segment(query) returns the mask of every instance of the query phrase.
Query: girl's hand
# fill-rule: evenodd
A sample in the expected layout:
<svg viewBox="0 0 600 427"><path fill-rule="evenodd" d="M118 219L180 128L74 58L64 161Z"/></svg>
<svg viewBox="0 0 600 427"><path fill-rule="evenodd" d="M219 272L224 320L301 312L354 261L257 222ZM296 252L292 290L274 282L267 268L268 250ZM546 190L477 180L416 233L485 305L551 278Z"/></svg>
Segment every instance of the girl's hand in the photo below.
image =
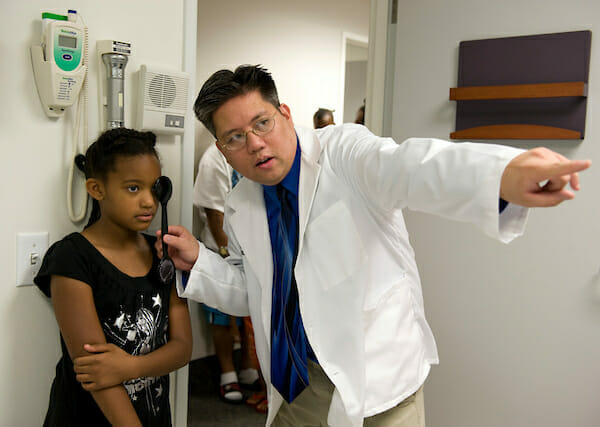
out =
<svg viewBox="0 0 600 427"><path fill-rule="evenodd" d="M75 358L73 363L77 381L79 381L84 389L88 391L96 391L120 384L129 379L136 378L135 373L135 357L129 354L114 344L85 344L84 348L87 352L95 354Z"/></svg>

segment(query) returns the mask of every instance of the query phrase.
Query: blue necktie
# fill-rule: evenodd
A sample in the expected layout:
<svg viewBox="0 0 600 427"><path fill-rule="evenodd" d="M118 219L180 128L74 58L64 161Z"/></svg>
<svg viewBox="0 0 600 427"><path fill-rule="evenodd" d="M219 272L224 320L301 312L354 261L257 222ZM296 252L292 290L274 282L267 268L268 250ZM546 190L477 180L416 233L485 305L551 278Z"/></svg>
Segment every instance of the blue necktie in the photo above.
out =
<svg viewBox="0 0 600 427"><path fill-rule="evenodd" d="M241 177L241 175L235 170L233 170L232 173L231 178L232 184L232 188L235 187Z"/></svg>
<svg viewBox="0 0 600 427"><path fill-rule="evenodd" d="M277 218L277 235L275 247L273 252L274 260L274 272L272 310L272 331L271 371L272 383L277 389L287 402L292 402L308 384L307 355L307 341L299 310L297 285L293 273L293 268L295 261L298 224L297 216L289 199L295 197L280 184L277 187L277 194L281 205L281 209Z"/></svg>

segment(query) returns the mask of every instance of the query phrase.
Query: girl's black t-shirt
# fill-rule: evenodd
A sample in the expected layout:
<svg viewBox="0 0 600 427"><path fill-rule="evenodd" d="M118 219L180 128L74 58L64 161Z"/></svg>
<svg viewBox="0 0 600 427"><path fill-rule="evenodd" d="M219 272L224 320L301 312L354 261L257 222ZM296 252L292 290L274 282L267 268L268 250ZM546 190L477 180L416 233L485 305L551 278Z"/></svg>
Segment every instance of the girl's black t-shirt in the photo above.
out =
<svg viewBox="0 0 600 427"><path fill-rule="evenodd" d="M153 260L151 270L145 277L131 277L120 271L112 264L80 233L72 233L54 244L48 249L39 272L34 281L47 297L51 297L50 281L53 274L82 281L91 287L98 317L108 343L112 343L133 355L141 355L151 352L165 344L168 339L168 314L171 288L160 283L157 269L159 260L154 248L155 236L144 235L152 250ZM56 367L56 376L52 385L49 406L43 426L106 426L110 425L89 392L85 391L76 379L71 358L61 335L62 356ZM171 417L169 401L169 375L158 377L145 377L128 381L123 384L141 421L144 426L171 426Z"/></svg>

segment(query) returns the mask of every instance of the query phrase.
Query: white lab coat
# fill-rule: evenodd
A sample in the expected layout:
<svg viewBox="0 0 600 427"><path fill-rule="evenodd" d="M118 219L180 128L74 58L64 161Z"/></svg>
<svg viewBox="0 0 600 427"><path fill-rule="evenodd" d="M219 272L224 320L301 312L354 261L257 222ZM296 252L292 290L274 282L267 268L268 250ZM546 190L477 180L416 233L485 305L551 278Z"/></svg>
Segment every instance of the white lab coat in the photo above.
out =
<svg viewBox="0 0 600 427"><path fill-rule="evenodd" d="M399 144L388 138L378 138L361 125L348 124L315 130L296 128L302 150L299 189L299 246L295 270L301 313L309 341L322 367L335 386L328 419L331 426L362 426L363 419L392 408L424 384L431 365L439 361L432 333L425 319L420 281L401 211L405 207L475 224L488 235L506 242L522 233L528 210L511 204L499 216L498 211L500 179L505 165L522 150L488 144L454 143L432 139L411 139ZM226 261L202 247L186 288L177 287L181 296L201 301L233 315L251 315L258 355L265 380L270 383L270 334L273 263L263 191L260 185L245 179L230 193L226 202L225 219L231 256ZM283 400L273 386L268 389L269 409L267 425L271 423Z"/></svg>

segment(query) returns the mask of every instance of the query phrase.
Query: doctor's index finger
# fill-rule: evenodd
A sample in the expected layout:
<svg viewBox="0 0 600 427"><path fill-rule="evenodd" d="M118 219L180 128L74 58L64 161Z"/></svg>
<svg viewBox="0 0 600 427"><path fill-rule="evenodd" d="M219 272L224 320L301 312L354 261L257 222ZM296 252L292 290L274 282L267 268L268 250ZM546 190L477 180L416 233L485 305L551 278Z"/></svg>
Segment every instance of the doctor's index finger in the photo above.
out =
<svg viewBox="0 0 600 427"><path fill-rule="evenodd" d="M164 236L164 240L166 244L170 245L178 249L182 249L191 242L196 242L196 238L183 226L169 226L168 233Z"/></svg>
<svg viewBox="0 0 600 427"><path fill-rule="evenodd" d="M591 164L591 160L570 160L561 162L549 164L539 170L540 178L552 180L554 178L572 175L568 180L569 180L572 186L578 186L578 180L577 173L587 169Z"/></svg>
<svg viewBox="0 0 600 427"><path fill-rule="evenodd" d="M579 172L585 170L591 166L591 160L570 160L550 165L549 165L547 169L549 177L557 176L566 175Z"/></svg>
<svg viewBox="0 0 600 427"><path fill-rule="evenodd" d="M169 225L168 228L168 234L174 236L181 237L189 233L186 228L180 225Z"/></svg>

